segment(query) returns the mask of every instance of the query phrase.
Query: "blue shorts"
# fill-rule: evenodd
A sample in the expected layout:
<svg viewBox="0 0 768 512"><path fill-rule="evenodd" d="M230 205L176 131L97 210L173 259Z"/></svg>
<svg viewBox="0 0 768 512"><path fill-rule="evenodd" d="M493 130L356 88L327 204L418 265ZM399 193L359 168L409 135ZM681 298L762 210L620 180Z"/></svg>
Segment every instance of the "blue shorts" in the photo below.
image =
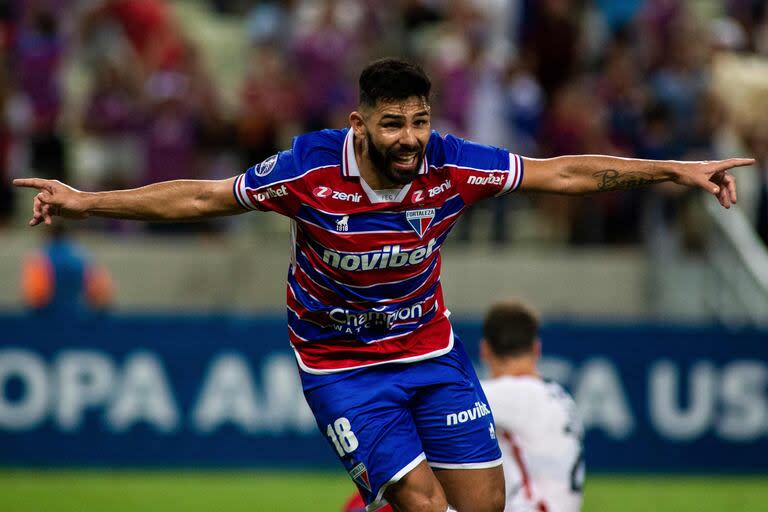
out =
<svg viewBox="0 0 768 512"><path fill-rule="evenodd" d="M501 465L501 453L496 440L493 418L471 362L459 340L455 339L454 348L444 356L413 363L383 365L329 375L312 375L302 372L305 396L322 433L349 473L368 504L381 502L386 486L397 481L424 459L435 469L458 469L487 468Z"/></svg>

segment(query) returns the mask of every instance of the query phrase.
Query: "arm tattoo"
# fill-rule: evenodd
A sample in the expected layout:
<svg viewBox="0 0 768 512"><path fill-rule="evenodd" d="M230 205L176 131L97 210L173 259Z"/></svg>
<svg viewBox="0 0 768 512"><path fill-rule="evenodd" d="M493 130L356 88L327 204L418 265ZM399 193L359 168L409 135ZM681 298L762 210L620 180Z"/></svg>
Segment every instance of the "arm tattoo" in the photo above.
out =
<svg viewBox="0 0 768 512"><path fill-rule="evenodd" d="M661 182L666 180L663 178L655 178L650 174L642 172L620 172L614 169L606 169L592 174L597 180L597 190L602 191L625 190Z"/></svg>

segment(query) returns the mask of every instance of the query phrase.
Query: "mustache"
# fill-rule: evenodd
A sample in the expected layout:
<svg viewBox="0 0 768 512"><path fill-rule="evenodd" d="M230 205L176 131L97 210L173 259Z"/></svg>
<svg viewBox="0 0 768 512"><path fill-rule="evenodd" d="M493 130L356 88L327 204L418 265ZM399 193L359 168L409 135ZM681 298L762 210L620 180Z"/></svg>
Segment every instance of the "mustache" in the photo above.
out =
<svg viewBox="0 0 768 512"><path fill-rule="evenodd" d="M421 146L416 145L414 146L400 146L395 148L391 148L388 152L389 154L394 155L412 153L421 153L423 149Z"/></svg>

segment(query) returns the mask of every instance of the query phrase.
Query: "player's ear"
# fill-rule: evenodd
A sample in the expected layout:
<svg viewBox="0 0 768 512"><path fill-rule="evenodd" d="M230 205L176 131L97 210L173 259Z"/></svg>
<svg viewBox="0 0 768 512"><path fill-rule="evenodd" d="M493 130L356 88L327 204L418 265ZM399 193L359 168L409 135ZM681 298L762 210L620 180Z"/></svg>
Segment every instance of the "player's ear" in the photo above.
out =
<svg viewBox="0 0 768 512"><path fill-rule="evenodd" d="M362 113L358 111L354 111L350 113L349 119L350 125L356 136L364 136L366 133L366 129L364 117Z"/></svg>
<svg viewBox="0 0 768 512"><path fill-rule="evenodd" d="M541 357L542 353L542 344L541 339L537 337L534 342L533 348L533 352L536 360L538 361Z"/></svg>
<svg viewBox="0 0 768 512"><path fill-rule="evenodd" d="M487 342L485 339L481 339L479 346L479 355L482 362L489 365L490 350Z"/></svg>

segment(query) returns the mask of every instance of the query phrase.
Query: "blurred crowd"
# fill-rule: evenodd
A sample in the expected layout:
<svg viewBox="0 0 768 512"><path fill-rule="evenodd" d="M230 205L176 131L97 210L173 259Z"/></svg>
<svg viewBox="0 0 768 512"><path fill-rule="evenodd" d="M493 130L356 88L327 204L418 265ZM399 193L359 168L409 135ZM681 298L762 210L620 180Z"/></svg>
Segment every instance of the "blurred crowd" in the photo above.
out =
<svg viewBox="0 0 768 512"><path fill-rule="evenodd" d="M0 227L14 212L14 193L8 183L11 176L34 175L62 179L84 189L125 188L171 178L220 178L230 176L288 146L292 135L314 129L346 126L348 112L356 106L356 75L369 60L384 56L405 56L422 64L434 81L433 128L534 157L592 153L659 159L715 159L737 149L760 159L750 181L758 187L747 202L748 216L768 242L768 129L745 130L735 122L711 87L713 62L722 52L768 57L768 6L763 0L394 0L388 3L374 0L201 0L212 19L244 19L242 35L249 42L234 102L227 102L192 30L180 23L169 0L5 0L0 7ZM489 202L458 227L460 241L487 238L498 244L526 238L571 244L637 244L659 230L678 233L689 246L697 243L696 221L687 220L691 193L672 185L575 198L534 196ZM75 59L86 71L84 101L75 109L68 108L62 73L64 63ZM150 225L152 231L227 230L230 224ZM88 228L110 230L144 229L117 222L92 222Z"/></svg>

